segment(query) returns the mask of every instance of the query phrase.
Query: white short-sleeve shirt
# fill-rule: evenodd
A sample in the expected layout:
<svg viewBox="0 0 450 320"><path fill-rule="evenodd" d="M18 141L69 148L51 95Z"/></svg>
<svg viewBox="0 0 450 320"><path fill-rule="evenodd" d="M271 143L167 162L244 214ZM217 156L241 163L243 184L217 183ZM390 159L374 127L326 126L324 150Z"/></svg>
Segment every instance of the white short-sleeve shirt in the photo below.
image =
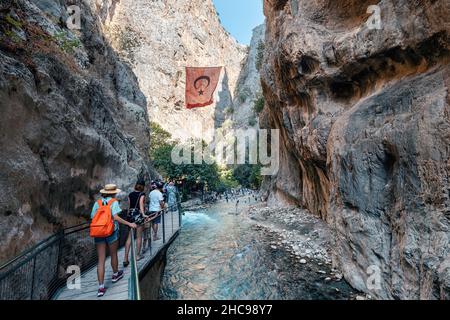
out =
<svg viewBox="0 0 450 320"><path fill-rule="evenodd" d="M150 194L149 196L150 200L149 207L149 211L153 212L160 211L161 211L160 201L162 201L164 200L163 195L159 190L153 190Z"/></svg>

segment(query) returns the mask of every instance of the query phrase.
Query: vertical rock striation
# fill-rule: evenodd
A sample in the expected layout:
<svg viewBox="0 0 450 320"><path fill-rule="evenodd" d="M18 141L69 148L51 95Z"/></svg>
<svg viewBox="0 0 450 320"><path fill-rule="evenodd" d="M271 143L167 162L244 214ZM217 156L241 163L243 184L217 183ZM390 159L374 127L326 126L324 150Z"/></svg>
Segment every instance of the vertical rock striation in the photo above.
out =
<svg viewBox="0 0 450 320"><path fill-rule="evenodd" d="M257 100L262 95L262 91L260 81L260 69L262 61L262 55L264 51L264 46L265 26L264 24L257 27L253 30L253 34L250 45L248 54L240 73L236 88L236 92L233 101L233 111L232 116L233 126L238 129L243 128L255 127L258 123L254 109L255 100Z"/></svg>
<svg viewBox="0 0 450 320"><path fill-rule="evenodd" d="M334 261L344 272L346 279L357 289L368 292L378 298L421 299L450 299L450 135L449 78L449 6L447 1L399 1L265 0L264 8L267 19L266 47L262 77L262 84L266 105L260 119L261 126L281 129L280 172L266 182L270 201L281 200L303 206L327 221L334 231L335 254ZM380 7L382 29L370 29L365 22L370 18L366 8L376 4ZM379 271L379 284L368 274Z"/></svg>
<svg viewBox="0 0 450 320"><path fill-rule="evenodd" d="M122 62L105 39L102 32L102 22L98 17L109 4L99 1L7 0L0 3L0 107L2 115L0 119L0 143L1 147L0 166L0 235L2 242L0 249L0 261L4 261L32 244L53 233L60 227L77 224L89 217L91 205L101 186L113 181L126 191L133 184L139 175L153 175L148 159L149 135L148 117L145 97L139 88L136 77L126 63ZM72 31L66 28L67 6L74 4L81 8L81 29Z"/></svg>

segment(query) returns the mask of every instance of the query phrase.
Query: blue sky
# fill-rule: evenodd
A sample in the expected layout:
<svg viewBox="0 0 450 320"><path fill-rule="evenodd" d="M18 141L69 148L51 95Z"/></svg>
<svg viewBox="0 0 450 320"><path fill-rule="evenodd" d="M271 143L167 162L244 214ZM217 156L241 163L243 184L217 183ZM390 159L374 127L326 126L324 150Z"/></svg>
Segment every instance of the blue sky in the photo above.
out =
<svg viewBox="0 0 450 320"><path fill-rule="evenodd" d="M226 30L230 32L233 37L239 42L249 46L252 34L252 29L264 22L263 7L262 0L213 0L213 1L218 12L222 23Z"/></svg>

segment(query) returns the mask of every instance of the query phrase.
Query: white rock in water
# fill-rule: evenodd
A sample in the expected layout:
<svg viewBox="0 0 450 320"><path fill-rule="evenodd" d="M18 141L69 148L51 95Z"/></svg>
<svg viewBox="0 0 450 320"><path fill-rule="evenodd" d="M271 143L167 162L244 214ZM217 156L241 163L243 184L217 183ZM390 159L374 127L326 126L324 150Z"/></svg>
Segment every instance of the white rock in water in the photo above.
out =
<svg viewBox="0 0 450 320"><path fill-rule="evenodd" d="M325 279L326 283L327 282L331 281L331 279L332 278L328 277L326 278Z"/></svg>
<svg viewBox="0 0 450 320"><path fill-rule="evenodd" d="M356 300L366 300L366 298L362 296L358 296L360 295L356 296Z"/></svg>
<svg viewBox="0 0 450 320"><path fill-rule="evenodd" d="M304 259L300 259L302 260L298 261L302 264L306 264L308 262Z"/></svg>
<svg viewBox="0 0 450 320"><path fill-rule="evenodd" d="M277 249L277 246L273 245L271 245L272 250L273 249Z"/></svg>

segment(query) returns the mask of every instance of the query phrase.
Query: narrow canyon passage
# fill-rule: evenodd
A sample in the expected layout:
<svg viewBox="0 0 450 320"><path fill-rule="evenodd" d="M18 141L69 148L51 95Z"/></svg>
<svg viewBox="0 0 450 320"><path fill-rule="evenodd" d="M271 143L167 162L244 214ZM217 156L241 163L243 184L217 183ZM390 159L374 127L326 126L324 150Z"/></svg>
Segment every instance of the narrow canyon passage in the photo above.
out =
<svg viewBox="0 0 450 320"><path fill-rule="evenodd" d="M160 297L165 300L180 299L240 299L352 299L355 291L344 281L325 281L326 275L321 273L330 273L330 266L320 266L315 263L302 264L284 248L274 249L273 243L277 235L269 230L260 228L245 215L243 206L239 207L237 216L234 202L221 202L207 209L193 212L187 212L183 218L183 227L179 236L172 245L167 254L167 263L164 273Z"/></svg>
<svg viewBox="0 0 450 320"><path fill-rule="evenodd" d="M25 288L37 286L49 299L52 291L34 278L34 264L23 254L67 229L90 223L92 210L104 187L113 184L123 191L117 194L123 214L133 212L128 196L139 180L145 182L144 192L149 196L155 181L176 186L180 203L221 198L242 188L254 191L262 203L252 203L247 213L242 203L237 216L233 202L219 202L208 208L185 213L183 230L168 251L160 299L355 299L359 296L391 300L450 300L450 46L449 1L369 0L244 0L126 0L0 0L0 144L3 150L0 160L0 286L8 296L37 296L36 290L15 290L12 286L20 282L5 272L8 262L22 257L29 269L26 277L21 267L14 270ZM94 249L92 238L86 237L69 245L81 248L69 263L73 266L82 260L97 259L96 252L82 249L87 245ZM67 275L57 256L54 273L42 274L51 282L63 283ZM183 156L194 148L203 152L181 160L173 151L182 145ZM206 150L220 150L222 136L229 146L211 158ZM142 211L155 212L163 208L161 203L150 211L150 195ZM188 102L196 91L202 103ZM266 164L261 150L272 158ZM219 70L217 75L205 74L210 69ZM194 68L202 74L188 76Z"/></svg>

